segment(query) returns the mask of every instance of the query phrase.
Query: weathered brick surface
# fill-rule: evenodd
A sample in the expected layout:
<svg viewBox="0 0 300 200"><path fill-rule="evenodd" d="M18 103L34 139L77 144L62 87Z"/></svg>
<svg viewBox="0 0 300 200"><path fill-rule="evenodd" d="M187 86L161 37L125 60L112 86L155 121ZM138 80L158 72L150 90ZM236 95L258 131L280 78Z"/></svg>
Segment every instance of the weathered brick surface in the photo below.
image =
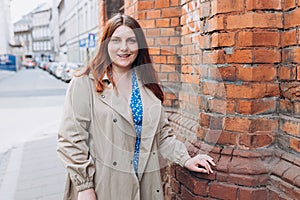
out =
<svg viewBox="0 0 300 200"><path fill-rule="evenodd" d="M299 171L300 139L300 84L300 42L299 37L300 15L300 1L294 0L178 0L125 0L125 13L137 18L144 28L153 61L165 91L166 98L164 105L172 111L169 116L171 124L175 129L179 139L185 143L192 155L199 153L211 153L217 163L214 175L207 175L191 173L173 165L165 172L165 199L228 199L251 200L298 199L300 177L294 175Z"/></svg>

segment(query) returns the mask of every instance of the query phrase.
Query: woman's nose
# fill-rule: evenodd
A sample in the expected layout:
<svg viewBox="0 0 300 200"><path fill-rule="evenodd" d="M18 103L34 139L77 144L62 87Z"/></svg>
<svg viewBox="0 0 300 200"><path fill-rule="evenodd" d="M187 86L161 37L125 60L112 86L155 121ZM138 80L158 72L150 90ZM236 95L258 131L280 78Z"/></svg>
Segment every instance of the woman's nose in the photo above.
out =
<svg viewBox="0 0 300 200"><path fill-rule="evenodd" d="M122 41L121 44L120 49L123 50L127 50L128 46L127 47L127 42L126 41Z"/></svg>

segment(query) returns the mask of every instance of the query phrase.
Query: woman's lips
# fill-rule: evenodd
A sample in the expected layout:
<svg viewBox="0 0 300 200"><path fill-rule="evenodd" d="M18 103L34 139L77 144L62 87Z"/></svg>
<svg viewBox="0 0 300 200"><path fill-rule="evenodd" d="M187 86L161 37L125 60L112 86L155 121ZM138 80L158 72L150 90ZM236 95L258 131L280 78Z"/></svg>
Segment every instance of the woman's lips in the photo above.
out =
<svg viewBox="0 0 300 200"><path fill-rule="evenodd" d="M131 54L118 54L118 57L124 58L128 58Z"/></svg>

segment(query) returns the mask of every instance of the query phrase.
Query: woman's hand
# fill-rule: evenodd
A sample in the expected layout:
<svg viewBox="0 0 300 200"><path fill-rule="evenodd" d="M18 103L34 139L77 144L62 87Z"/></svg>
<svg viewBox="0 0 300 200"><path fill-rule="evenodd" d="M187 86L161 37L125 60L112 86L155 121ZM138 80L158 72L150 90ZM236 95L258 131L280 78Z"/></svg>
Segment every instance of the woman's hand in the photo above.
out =
<svg viewBox="0 0 300 200"><path fill-rule="evenodd" d="M211 170L211 165L214 166L215 166L215 163L213 162L213 158L209 157L211 156L200 154L198 154L198 155L189 159L185 162L184 167L191 171L203 173L207 173L208 174L213 173L212 168Z"/></svg>
<svg viewBox="0 0 300 200"><path fill-rule="evenodd" d="M89 188L91 189L84 190L79 192L78 195L78 200L97 200L95 192L93 188Z"/></svg>

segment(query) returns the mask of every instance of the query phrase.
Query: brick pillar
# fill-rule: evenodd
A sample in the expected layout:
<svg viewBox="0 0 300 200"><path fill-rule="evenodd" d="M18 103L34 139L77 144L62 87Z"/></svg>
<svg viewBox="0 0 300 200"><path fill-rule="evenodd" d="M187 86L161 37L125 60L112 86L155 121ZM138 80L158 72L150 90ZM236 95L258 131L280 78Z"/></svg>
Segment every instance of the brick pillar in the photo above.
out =
<svg viewBox="0 0 300 200"><path fill-rule="evenodd" d="M278 104L280 96L280 89L277 77L281 67L281 32L283 28L283 21L282 2L277 0L264 1L250 0L212 0L208 1L192 0L181 1L182 11L181 23L182 27L182 61L181 76L182 88L180 92L180 109L192 114L198 111L199 117L198 129L196 139L190 131L185 131L183 135L192 154L202 152L209 153L217 162L217 167L214 174L210 175L191 173L179 167L174 167L169 170L171 175L168 199L193 199L202 199L206 197L220 199L274 199L281 197L294 198L300 191L293 193L289 191L284 193L278 188L287 186L291 181L278 185L282 179L278 179L279 174L284 174L280 166L274 172L274 177L270 178L269 173L275 163L284 166L295 157L280 159L274 155L274 148L278 134L279 122ZM190 123L178 124L175 117L172 124L178 125L180 132L193 128ZM289 129L287 127L298 127L293 119L286 128L294 132L295 128ZM287 165L285 169L298 171L298 166L290 169L291 165ZM292 141L296 143L297 138L294 133ZM293 55L297 54L296 46L292 51ZM294 14L293 18L299 23L298 18ZM290 180L297 178L291 175Z"/></svg>

